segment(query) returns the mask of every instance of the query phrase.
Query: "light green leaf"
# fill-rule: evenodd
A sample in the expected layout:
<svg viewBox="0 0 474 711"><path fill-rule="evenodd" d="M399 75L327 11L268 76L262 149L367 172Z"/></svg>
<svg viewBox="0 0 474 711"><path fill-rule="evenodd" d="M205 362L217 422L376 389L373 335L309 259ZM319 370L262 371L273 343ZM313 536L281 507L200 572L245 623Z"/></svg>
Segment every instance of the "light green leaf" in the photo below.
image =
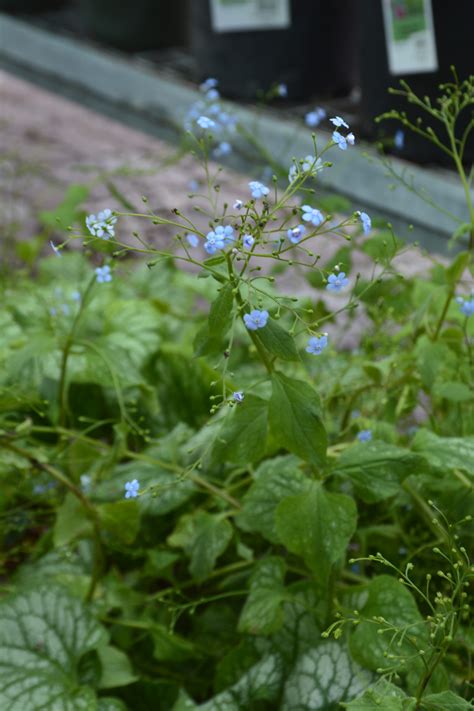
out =
<svg viewBox="0 0 474 711"><path fill-rule="evenodd" d="M140 522L140 509L137 501L127 500L123 500L112 503L106 503L97 507L97 511L103 530L122 543L127 544L132 544L138 533Z"/></svg>
<svg viewBox="0 0 474 711"><path fill-rule="evenodd" d="M412 449L426 459L431 466L443 473L447 470L452 469L459 469L473 476L474 470L474 437L470 436L462 437L440 437L432 432L422 429L417 432L412 444Z"/></svg>
<svg viewBox="0 0 474 711"><path fill-rule="evenodd" d="M418 472L425 468L422 458L405 449L379 441L371 441L371 442L356 444L350 447L342 453L339 460L335 466L334 473L347 478L352 481L359 496L368 503L373 503L395 495L399 492L401 483L405 477Z"/></svg>
<svg viewBox="0 0 474 711"><path fill-rule="evenodd" d="M373 621L373 617L383 617L390 626L408 630L399 647L399 635L393 643L394 652L398 658L406 654L410 659L417 644L421 646L426 640L426 628L415 601L409 590L396 579L386 575L380 575L367 585L368 597L360 613L361 621L357 626L351 636L350 643L351 652L355 660L367 667L374 670L394 665L394 659L388 660L384 653L389 652L393 633L379 634L379 630L387 629L387 625L381 622L377 625Z"/></svg>
<svg viewBox="0 0 474 711"><path fill-rule="evenodd" d="M255 481L242 499L242 510L235 518L236 524L246 531L259 532L268 540L273 543L281 542L276 532L275 525L275 511L277 506L282 499L293 494L300 494L309 488L311 482L303 473L297 464L297 460L292 456L286 456L273 459L263 462L254 474Z"/></svg>
<svg viewBox="0 0 474 711"><path fill-rule="evenodd" d="M285 565L281 558L274 556L263 559L258 563L250 579L250 590L240 616L238 627L239 632L258 635L266 635L274 633L282 626L283 618L282 603L284 599L285 591L284 585Z"/></svg>
<svg viewBox="0 0 474 711"><path fill-rule="evenodd" d="M455 355L448 345L439 341L434 342L426 336L422 336L418 340L415 347L415 352L417 367L421 376L422 382L426 389L431 388L438 377L447 373L454 374L456 367L457 360Z"/></svg>
<svg viewBox="0 0 474 711"><path fill-rule="evenodd" d="M270 318L265 328L259 330L257 336L267 351L283 360L290 361L299 360L299 355L293 337L277 323Z"/></svg>
<svg viewBox="0 0 474 711"><path fill-rule="evenodd" d="M63 589L47 586L14 596L0 603L0 708L10 711L41 711L52 709L59 711L89 711L96 708L95 695L92 689L80 686L76 673L78 662L82 656L107 642L107 633L91 616L80 600L67 594Z"/></svg>
<svg viewBox="0 0 474 711"><path fill-rule="evenodd" d="M213 462L233 462L239 464L246 464L257 461L262 457L265 451L267 434L268 402L254 395L248 395L243 402L237 405L225 417L214 442L211 458Z"/></svg>
<svg viewBox="0 0 474 711"><path fill-rule="evenodd" d="M126 705L120 699L109 697L101 697L98 702L97 711L127 711Z"/></svg>
<svg viewBox="0 0 474 711"><path fill-rule="evenodd" d="M232 536L232 527L226 519L219 515L210 514L204 511L200 510L192 514L186 514L180 518L174 531L167 539L168 544L175 547L182 547L191 558L190 571L193 577L199 581L205 580L213 570L217 559L226 549Z"/></svg>
<svg viewBox="0 0 474 711"><path fill-rule="evenodd" d="M101 665L101 674L99 684L99 688L104 689L125 686L135 681L139 678L133 674L132 668L129 660L126 654L122 651L110 645L100 646L97 651Z"/></svg>
<svg viewBox="0 0 474 711"><path fill-rule="evenodd" d="M75 495L68 491L62 504L57 510L57 515L54 530L54 546L61 547L82 536L87 536L92 534L92 525L89 517L84 507Z"/></svg>
<svg viewBox="0 0 474 711"><path fill-rule="evenodd" d="M326 459L327 437L322 420L319 398L316 392L308 383L288 377L281 373L275 373L272 378L272 397L270 402L269 415L270 427L278 444L307 461L317 466L324 466Z"/></svg>
<svg viewBox="0 0 474 711"><path fill-rule="evenodd" d="M310 489L304 494L288 497L282 500L276 511L276 533L289 551L302 557L308 566L317 576L323 585L327 582L332 565L343 557L356 527L357 513L354 501L346 495L327 492L319 482L313 482Z"/></svg>
<svg viewBox="0 0 474 711"><path fill-rule="evenodd" d="M440 693L432 694L423 697L422 708L425 711L472 711L473 705L453 692L448 690Z"/></svg>
<svg viewBox="0 0 474 711"><path fill-rule="evenodd" d="M334 641L327 641L299 656L286 682L284 690L281 711L336 711L341 701L349 700L361 693L364 688L370 683L370 675L355 663L351 659L345 647Z"/></svg>
<svg viewBox="0 0 474 711"><path fill-rule="evenodd" d="M196 651L194 645L188 640L168 630L164 625L154 624L150 629L154 645L153 657L160 661L164 661L181 662L185 660L196 656Z"/></svg>
<svg viewBox="0 0 474 711"><path fill-rule="evenodd" d="M444 381L446 382L435 383L433 390L434 397L438 399L445 399L451 402L457 403L466 402L472 402L474 399L474 394L468 385L461 382L453 381Z"/></svg>
<svg viewBox="0 0 474 711"><path fill-rule="evenodd" d="M404 692L398 687L381 678L375 685L370 687L360 696L347 704L343 702L342 706L349 711L413 711L416 707L416 699L408 698Z"/></svg>

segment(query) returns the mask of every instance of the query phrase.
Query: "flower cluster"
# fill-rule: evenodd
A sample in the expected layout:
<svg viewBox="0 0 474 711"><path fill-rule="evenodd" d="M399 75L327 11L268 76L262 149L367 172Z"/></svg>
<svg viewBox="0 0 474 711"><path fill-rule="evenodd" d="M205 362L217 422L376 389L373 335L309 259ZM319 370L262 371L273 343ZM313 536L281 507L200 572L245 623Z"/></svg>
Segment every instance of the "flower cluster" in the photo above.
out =
<svg viewBox="0 0 474 711"><path fill-rule="evenodd" d="M221 158L228 155L232 152L232 142L229 140L236 130L237 122L236 118L225 109L220 102L220 95L217 87L219 82L214 78L207 78L200 86L200 90L204 95L202 99L193 103L186 116L184 122L184 128L188 131L194 131L196 126L204 130L211 130L217 137L212 153L213 157L217 158Z"/></svg>
<svg viewBox="0 0 474 711"><path fill-rule="evenodd" d="M260 182L256 181L249 182L249 187L251 191L251 194L254 199L266 198L269 194L269 188Z"/></svg>
<svg viewBox="0 0 474 711"><path fill-rule="evenodd" d="M337 145L339 149L343 150L347 150L348 146L349 145L353 146L355 143L355 135L351 132L344 136L340 133L337 129L343 127L349 130L349 125L339 115L330 119L330 122L337 128L333 131L332 138L333 142Z"/></svg>
<svg viewBox="0 0 474 711"><path fill-rule="evenodd" d="M324 167L322 160L312 155L308 155L303 159L302 159L297 163L293 163L289 169L288 180L290 184L300 177L316 177L318 173L322 171Z"/></svg>
<svg viewBox="0 0 474 711"><path fill-rule="evenodd" d="M229 225L221 225L216 227L214 231L211 231L207 234L204 248L209 255L214 255L219 250L223 250L235 241L234 232L233 228Z"/></svg>
<svg viewBox="0 0 474 711"><path fill-rule="evenodd" d="M318 126L326 117L326 111L320 107L316 107L315 109L309 112L305 116L305 122L308 127L313 128Z"/></svg>
<svg viewBox="0 0 474 711"><path fill-rule="evenodd" d="M115 235L115 231L114 227L117 221L117 218L108 207L96 215L90 214L86 219L86 225L89 231L92 235L106 240Z"/></svg>

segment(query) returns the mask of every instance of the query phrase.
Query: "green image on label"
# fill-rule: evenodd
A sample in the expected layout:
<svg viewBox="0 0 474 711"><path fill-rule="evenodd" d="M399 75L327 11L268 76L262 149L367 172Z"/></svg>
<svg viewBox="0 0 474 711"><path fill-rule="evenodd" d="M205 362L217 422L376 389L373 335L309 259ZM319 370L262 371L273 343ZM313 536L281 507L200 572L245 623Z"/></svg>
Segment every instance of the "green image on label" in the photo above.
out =
<svg viewBox="0 0 474 711"><path fill-rule="evenodd" d="M404 41L414 34L423 31L427 29L427 24L425 12L425 0L391 0L392 32L394 41Z"/></svg>

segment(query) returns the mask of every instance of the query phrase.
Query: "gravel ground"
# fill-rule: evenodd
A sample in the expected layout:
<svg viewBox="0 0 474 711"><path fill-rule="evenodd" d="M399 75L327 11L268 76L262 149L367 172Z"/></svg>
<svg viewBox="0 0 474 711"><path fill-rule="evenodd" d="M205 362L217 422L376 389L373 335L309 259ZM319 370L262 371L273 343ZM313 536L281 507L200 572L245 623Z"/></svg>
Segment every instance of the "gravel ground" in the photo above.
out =
<svg viewBox="0 0 474 711"><path fill-rule="evenodd" d="M124 210L105 185L108 178L138 209L142 208L141 196L146 195L157 214L170 215L173 207L188 215L205 230L206 219L190 211L188 195L191 181L202 180L201 168L188 156L177 161L176 148L4 72L0 72L0 221L4 259L12 240L30 238L41 231L38 214L60 203L68 186L79 183L89 186L91 190L84 209L94 212L106 207ZM238 196L244 199L248 196L248 181L256 177L241 175L226 169L219 178L222 199L232 203ZM357 335L367 322L362 308L351 322L344 313L338 323L340 347L349 348L357 345ZM430 261L415 249L399 258L399 267L406 276L426 271ZM120 221L121 238L126 239L137 228L146 239L156 239L157 227L128 218ZM326 239L317 246L321 266L341 245L341 239ZM295 295L308 290L304 279L288 275L282 288ZM364 252L355 251L353 270L365 274L372 268ZM326 292L325 297L332 308L340 307L343 296L333 295ZM159 242L167 241L173 234L160 228ZM62 239L60 231L55 239Z"/></svg>

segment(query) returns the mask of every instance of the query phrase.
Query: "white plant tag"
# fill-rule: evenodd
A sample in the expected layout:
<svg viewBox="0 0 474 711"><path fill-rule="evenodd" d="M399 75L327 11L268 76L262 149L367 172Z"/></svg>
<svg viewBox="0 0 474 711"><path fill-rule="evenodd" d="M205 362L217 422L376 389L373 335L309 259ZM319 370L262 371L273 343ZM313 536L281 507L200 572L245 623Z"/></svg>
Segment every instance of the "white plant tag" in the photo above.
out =
<svg viewBox="0 0 474 711"><path fill-rule="evenodd" d="M289 0L210 0L211 16L211 23L214 31L220 33L225 32L281 29L288 28L291 23Z"/></svg>
<svg viewBox="0 0 474 711"><path fill-rule="evenodd" d="M386 43L389 70L392 75L435 72L438 68L438 62L431 0L382 0Z"/></svg>

